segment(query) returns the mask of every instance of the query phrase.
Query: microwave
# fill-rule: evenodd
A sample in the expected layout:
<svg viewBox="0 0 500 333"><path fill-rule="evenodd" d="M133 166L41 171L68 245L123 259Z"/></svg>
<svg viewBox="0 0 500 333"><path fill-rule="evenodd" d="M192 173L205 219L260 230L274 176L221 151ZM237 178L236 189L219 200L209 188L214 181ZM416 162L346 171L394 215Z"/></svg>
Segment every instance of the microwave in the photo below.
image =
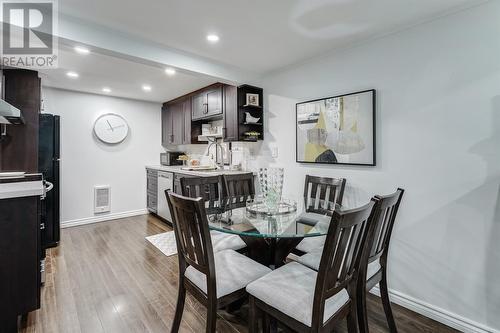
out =
<svg viewBox="0 0 500 333"><path fill-rule="evenodd" d="M166 166L168 166L183 165L183 161L178 160L179 156L184 155L185 155L185 152L178 152L168 151L170 152L162 153L160 155L160 164Z"/></svg>

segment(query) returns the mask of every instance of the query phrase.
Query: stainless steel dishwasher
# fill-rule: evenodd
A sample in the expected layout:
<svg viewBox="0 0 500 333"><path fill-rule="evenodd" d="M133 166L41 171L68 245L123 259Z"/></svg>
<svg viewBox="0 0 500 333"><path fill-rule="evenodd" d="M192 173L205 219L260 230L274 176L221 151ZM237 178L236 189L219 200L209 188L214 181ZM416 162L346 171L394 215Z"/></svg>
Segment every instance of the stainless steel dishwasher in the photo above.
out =
<svg viewBox="0 0 500 333"><path fill-rule="evenodd" d="M171 218L171 214L168 205L165 193L166 190L173 190L173 180L174 174L170 172L158 171L158 183L157 210L157 214L164 219L170 222L172 222Z"/></svg>

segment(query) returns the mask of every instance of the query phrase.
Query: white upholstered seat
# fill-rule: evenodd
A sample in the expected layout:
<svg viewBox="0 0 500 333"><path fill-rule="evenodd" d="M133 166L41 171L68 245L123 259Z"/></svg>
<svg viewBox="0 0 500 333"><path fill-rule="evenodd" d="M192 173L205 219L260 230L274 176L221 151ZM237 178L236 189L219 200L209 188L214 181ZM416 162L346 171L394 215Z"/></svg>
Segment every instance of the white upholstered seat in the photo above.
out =
<svg viewBox="0 0 500 333"><path fill-rule="evenodd" d="M319 248L322 248L326 239L326 235L323 236L309 237L304 238L295 248L305 253L311 252ZM328 226L330 222L331 218L330 216L314 213L305 212L300 215L297 219L298 222L302 221L306 224L310 223L314 225L314 224L318 223L324 226ZM316 227L311 228L311 233L313 233Z"/></svg>
<svg viewBox="0 0 500 333"><path fill-rule="evenodd" d="M297 263L293 262L281 267L275 270L261 278L249 284L246 289L248 293L261 301L287 315L308 326L311 326L314 294L317 276L317 272L307 267ZM325 303L323 322L325 322L343 306L349 301L349 296L346 290L342 290L328 299Z"/></svg>
<svg viewBox="0 0 500 333"><path fill-rule="evenodd" d="M316 271L319 270L319 267L322 254L322 249L317 249L313 251L301 256L297 259L297 262ZM371 278L374 275L380 270L381 266L379 260L375 260L368 265L367 272L367 279Z"/></svg>
<svg viewBox="0 0 500 333"><path fill-rule="evenodd" d="M322 249L325 241L326 240L326 236L319 236L315 237L307 237L302 240L296 247L296 249L306 253L312 252L318 249Z"/></svg>
<svg viewBox="0 0 500 333"><path fill-rule="evenodd" d="M269 268L256 262L249 258L233 250L224 250L214 254L216 282L217 298L220 298L231 293L244 288L251 282L271 272ZM197 270L190 265L186 270L185 275L189 280L204 292L207 293L207 288L206 275Z"/></svg>
<svg viewBox="0 0 500 333"><path fill-rule="evenodd" d="M299 257L298 256L297 262L318 272L323 249L322 248L316 249L303 255Z"/></svg>
<svg viewBox="0 0 500 333"><path fill-rule="evenodd" d="M213 230L210 231L213 249L214 253L229 249L237 251L246 247L246 245L242 239L237 235L225 233Z"/></svg>

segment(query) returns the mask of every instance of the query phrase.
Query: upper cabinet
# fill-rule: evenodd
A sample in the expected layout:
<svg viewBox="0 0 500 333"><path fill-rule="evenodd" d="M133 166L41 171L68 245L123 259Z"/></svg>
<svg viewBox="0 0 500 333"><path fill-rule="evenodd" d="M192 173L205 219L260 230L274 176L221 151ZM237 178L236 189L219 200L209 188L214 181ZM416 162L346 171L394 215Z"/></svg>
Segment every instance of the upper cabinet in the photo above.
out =
<svg viewBox="0 0 500 333"><path fill-rule="evenodd" d="M191 144L191 99L187 97L170 102L164 104L162 108L162 145L165 146L172 145Z"/></svg>
<svg viewBox="0 0 500 333"><path fill-rule="evenodd" d="M206 118L210 118L215 116L222 115L223 111L222 104L222 84L215 84L204 89L194 94L191 99L192 103L192 120L197 120Z"/></svg>
<svg viewBox="0 0 500 333"><path fill-rule="evenodd" d="M172 115L171 108L168 108L167 104L165 103L162 107L161 120L162 128L161 126L162 134L162 146L166 147L167 146L171 144L173 140L172 135L173 135L172 128Z"/></svg>
<svg viewBox="0 0 500 333"><path fill-rule="evenodd" d="M176 99L163 104L162 113L162 142L163 146L187 144L207 143L198 141L198 136L202 134L203 124L211 123L215 126L222 126L223 141L255 141L263 139L264 119L263 106L263 92L261 88L245 85L238 87L220 83L216 83Z"/></svg>

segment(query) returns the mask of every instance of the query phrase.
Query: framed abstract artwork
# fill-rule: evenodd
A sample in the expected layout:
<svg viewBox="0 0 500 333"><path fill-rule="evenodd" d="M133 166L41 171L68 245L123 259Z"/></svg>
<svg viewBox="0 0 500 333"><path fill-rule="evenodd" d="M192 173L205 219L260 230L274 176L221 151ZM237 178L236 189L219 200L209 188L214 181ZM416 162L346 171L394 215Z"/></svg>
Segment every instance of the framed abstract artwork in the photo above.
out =
<svg viewBox="0 0 500 333"><path fill-rule="evenodd" d="M296 104L296 162L303 163L342 164L376 166L375 123L376 91L372 89L343 95L308 101Z"/></svg>

